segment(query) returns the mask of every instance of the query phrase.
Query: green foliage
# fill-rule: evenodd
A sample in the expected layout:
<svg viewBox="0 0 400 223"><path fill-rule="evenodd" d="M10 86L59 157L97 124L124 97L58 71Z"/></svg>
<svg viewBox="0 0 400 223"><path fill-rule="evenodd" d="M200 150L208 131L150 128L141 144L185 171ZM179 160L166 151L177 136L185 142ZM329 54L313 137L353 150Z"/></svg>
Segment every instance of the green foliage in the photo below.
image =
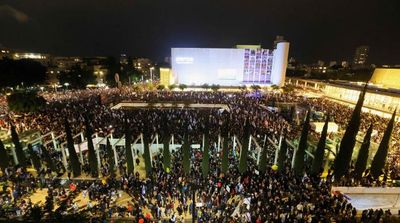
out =
<svg viewBox="0 0 400 223"><path fill-rule="evenodd" d="M395 119L396 114L396 110L395 110L390 121L389 122L383 136L382 140L374 157L371 164L371 175L376 179L378 179L381 174L386 162L388 151L390 140L391 135L393 130Z"/></svg>
<svg viewBox="0 0 400 223"><path fill-rule="evenodd" d="M352 156L352 155L356 141L356 137L359 129L360 124L360 120L361 110L363 105L366 89L367 91L367 83L361 93L360 92L359 98L345 132L339 147L339 151L334 162L334 169L335 179L340 180L342 176L344 176L348 171Z"/></svg>
<svg viewBox="0 0 400 223"><path fill-rule="evenodd" d="M242 92L246 90L248 88L244 85L240 85L242 86L239 86L239 88Z"/></svg>
<svg viewBox="0 0 400 223"><path fill-rule="evenodd" d="M134 164L131 147L131 140L132 136L127 122L126 120L124 125L125 137L125 151L127 166L127 173L128 175L132 173L133 175L134 171Z"/></svg>
<svg viewBox="0 0 400 223"><path fill-rule="evenodd" d="M64 122L65 132L66 132L67 146L68 149L70 166L74 177L77 177L81 175L81 172L80 163L78 159L74 145L73 137L72 134L68 120L65 118Z"/></svg>
<svg viewBox="0 0 400 223"><path fill-rule="evenodd" d="M83 69L80 65L74 65L69 72L61 72L58 76L59 81L63 86L66 82L67 83L69 84L68 88L73 88L84 89L89 84L97 84L96 77L93 72L93 71L87 69Z"/></svg>
<svg viewBox="0 0 400 223"><path fill-rule="evenodd" d="M277 161L277 163L279 171L282 171L284 168L285 161L287 157L286 158L287 150L287 146L286 137L283 137L280 148L279 149Z"/></svg>
<svg viewBox="0 0 400 223"><path fill-rule="evenodd" d="M187 87L187 85L185 84L180 84L179 87L181 91L184 91Z"/></svg>
<svg viewBox="0 0 400 223"><path fill-rule="evenodd" d="M0 139L0 166L3 171L9 166L9 159L8 154L6 150L2 141Z"/></svg>
<svg viewBox="0 0 400 223"><path fill-rule="evenodd" d="M251 87L253 91L257 91L256 92L260 90L262 88L258 85L252 85Z"/></svg>
<svg viewBox="0 0 400 223"><path fill-rule="evenodd" d="M189 137L188 134L185 134L184 139L183 146L182 144L183 160L183 165L184 173L188 176L190 173L190 160L191 156L190 151Z"/></svg>
<svg viewBox="0 0 400 223"><path fill-rule="evenodd" d="M7 59L0 59L0 74L1 78L0 83L0 87L14 87L20 85L27 86L31 86L44 83L46 79L46 68L40 63L36 61L28 59L15 60Z"/></svg>
<svg viewBox="0 0 400 223"><path fill-rule="evenodd" d="M213 86L212 84L210 88L213 89L211 90L215 92L219 90L220 89L220 85L213 84Z"/></svg>
<svg viewBox="0 0 400 223"><path fill-rule="evenodd" d="M152 166L151 159L150 142L150 133L146 130L145 129L143 134L144 144L144 156L145 166L147 177L151 178L152 176Z"/></svg>
<svg viewBox="0 0 400 223"><path fill-rule="evenodd" d="M298 147L294 155L293 169L295 174L298 175L302 175L304 171L304 160L305 152L308 146L307 143L308 134L310 129L310 118L311 112L312 111L308 110L301 134Z"/></svg>
<svg viewBox="0 0 400 223"><path fill-rule="evenodd" d="M157 90L161 91L165 89L165 86L161 84L159 85L157 85Z"/></svg>
<svg viewBox="0 0 400 223"><path fill-rule="evenodd" d="M202 174L203 178L206 178L208 176L209 170L209 161L210 157L209 150L209 132L208 128L207 128L204 133L205 138L204 139L203 151L202 164L201 162L202 168Z"/></svg>
<svg viewBox="0 0 400 223"><path fill-rule="evenodd" d="M311 174L315 176L319 175L321 172L321 170L323 163L325 151L327 134L328 128L329 119L329 115L327 115L326 118L325 123L323 127L319 141L317 145L316 151L315 151L311 169Z"/></svg>
<svg viewBox="0 0 400 223"><path fill-rule="evenodd" d="M115 173L115 167L114 152L110 143L109 139L107 138L106 150L107 154L107 158L108 162L111 175L114 175Z"/></svg>
<svg viewBox="0 0 400 223"><path fill-rule="evenodd" d="M367 166L369 151L370 144L372 131L373 129L373 125L372 123L367 131L360 149L358 154L357 161L356 161L354 173L356 178L360 179L362 176Z"/></svg>
<svg viewBox="0 0 400 223"><path fill-rule="evenodd" d="M96 155L92 138L92 134L93 134L89 121L89 118L86 114L85 119L85 128L86 126L85 136L87 141L88 149L89 166L91 175L93 177L98 177L98 161Z"/></svg>
<svg viewBox="0 0 400 223"><path fill-rule="evenodd" d="M206 83L202 85L202 88L206 90L207 90L211 87Z"/></svg>
<svg viewBox="0 0 400 223"><path fill-rule="evenodd" d="M33 149L31 144L28 144L28 150L33 166L37 171L38 173L41 169L41 164L40 159L36 152Z"/></svg>
<svg viewBox="0 0 400 223"><path fill-rule="evenodd" d="M15 92L8 96L7 99L8 106L11 111L18 112L28 113L29 112L34 112L42 108L46 105L46 101L43 97L38 95L37 92L31 91L27 91L21 92L23 91L19 92Z"/></svg>
<svg viewBox="0 0 400 223"><path fill-rule="evenodd" d="M58 172L58 170L51 157L48 150L47 150L42 144L41 149L44 159L45 162L47 167L49 168L54 172Z"/></svg>
<svg viewBox="0 0 400 223"><path fill-rule="evenodd" d="M174 84L172 84L167 87L171 90L172 90L176 88L178 86Z"/></svg>
<svg viewBox="0 0 400 223"><path fill-rule="evenodd" d="M242 148L240 154L239 167L239 171L242 175L247 169L247 161L248 157L249 143L251 132L251 125L249 120L247 117L246 122L246 123L244 127L244 132L242 138Z"/></svg>
<svg viewBox="0 0 400 223"><path fill-rule="evenodd" d="M27 162L26 163L26 158L21 144L17 133L14 125L12 123L11 128L11 133L12 141L15 147L15 150L18 161L18 164L21 166L26 166Z"/></svg>

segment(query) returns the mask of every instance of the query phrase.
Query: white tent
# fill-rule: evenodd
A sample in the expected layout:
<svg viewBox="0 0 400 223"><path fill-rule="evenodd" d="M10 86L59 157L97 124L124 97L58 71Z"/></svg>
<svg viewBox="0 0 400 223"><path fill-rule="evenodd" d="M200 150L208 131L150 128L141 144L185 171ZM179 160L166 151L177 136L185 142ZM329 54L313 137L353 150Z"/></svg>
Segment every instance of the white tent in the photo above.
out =
<svg viewBox="0 0 400 223"><path fill-rule="evenodd" d="M319 133L321 133L324 125L324 122L311 122L311 129L316 132ZM336 133L338 130L339 126L334 122L329 122L328 125L328 133L333 133L331 132Z"/></svg>

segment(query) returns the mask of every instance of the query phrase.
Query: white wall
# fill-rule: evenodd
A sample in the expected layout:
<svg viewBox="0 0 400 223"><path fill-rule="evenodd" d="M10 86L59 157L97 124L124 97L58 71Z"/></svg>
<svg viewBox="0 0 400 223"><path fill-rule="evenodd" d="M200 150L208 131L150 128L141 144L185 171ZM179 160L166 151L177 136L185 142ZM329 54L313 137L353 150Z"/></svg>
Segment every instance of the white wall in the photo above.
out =
<svg viewBox="0 0 400 223"><path fill-rule="evenodd" d="M272 84L279 86L283 86L285 83L286 72L288 61L289 46L289 42L282 42L277 44L277 48L274 50L273 63L272 69L271 80Z"/></svg>

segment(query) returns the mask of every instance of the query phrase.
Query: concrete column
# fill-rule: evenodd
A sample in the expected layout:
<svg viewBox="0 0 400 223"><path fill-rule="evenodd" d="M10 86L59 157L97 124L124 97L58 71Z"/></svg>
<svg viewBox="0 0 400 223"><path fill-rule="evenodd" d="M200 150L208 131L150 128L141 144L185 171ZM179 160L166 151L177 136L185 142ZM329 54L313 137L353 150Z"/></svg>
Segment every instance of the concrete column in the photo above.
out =
<svg viewBox="0 0 400 223"><path fill-rule="evenodd" d="M116 146L112 144L112 149L114 153L115 165L115 166L118 170L118 157L116 149Z"/></svg>
<svg viewBox="0 0 400 223"><path fill-rule="evenodd" d="M57 150L57 144L54 134L54 132L51 132L52 141L54 150Z"/></svg>
<svg viewBox="0 0 400 223"><path fill-rule="evenodd" d="M235 158L236 155L236 137L234 134L233 139L233 154Z"/></svg>
<svg viewBox="0 0 400 223"><path fill-rule="evenodd" d="M221 138L219 134L218 137L217 148L217 152L220 152L220 148Z"/></svg>
<svg viewBox="0 0 400 223"><path fill-rule="evenodd" d="M81 148L81 143L79 143L78 146L79 153L80 157L80 161L82 165L84 163L83 160L83 156Z"/></svg>
<svg viewBox="0 0 400 223"><path fill-rule="evenodd" d="M202 140L202 146L201 147L203 150L204 151L205 137L205 136L203 133Z"/></svg>
<svg viewBox="0 0 400 223"><path fill-rule="evenodd" d="M98 169L100 173L101 163L99 151L98 139L98 135L96 132L95 137L96 137L95 140L96 145L95 143L96 154L98 163Z"/></svg>

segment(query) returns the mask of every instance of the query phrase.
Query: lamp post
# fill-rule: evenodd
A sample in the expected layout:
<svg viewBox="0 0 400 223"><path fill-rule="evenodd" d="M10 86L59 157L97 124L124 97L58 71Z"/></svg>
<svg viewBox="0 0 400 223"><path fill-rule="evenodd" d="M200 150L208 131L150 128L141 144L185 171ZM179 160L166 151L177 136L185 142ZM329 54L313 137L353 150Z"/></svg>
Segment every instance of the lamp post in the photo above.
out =
<svg viewBox="0 0 400 223"><path fill-rule="evenodd" d="M153 80L153 70L156 68L152 67L150 69L150 74L151 84Z"/></svg>
<svg viewBox="0 0 400 223"><path fill-rule="evenodd" d="M68 91L68 86L71 84L68 83L64 83L64 85Z"/></svg>

